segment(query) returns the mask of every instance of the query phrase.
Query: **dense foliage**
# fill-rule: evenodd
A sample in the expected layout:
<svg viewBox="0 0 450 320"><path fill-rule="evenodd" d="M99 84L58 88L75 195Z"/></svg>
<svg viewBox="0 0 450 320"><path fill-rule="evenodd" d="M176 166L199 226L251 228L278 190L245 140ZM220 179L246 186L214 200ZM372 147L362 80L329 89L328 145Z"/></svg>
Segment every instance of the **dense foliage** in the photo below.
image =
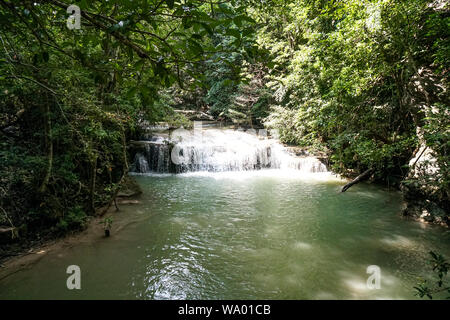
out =
<svg viewBox="0 0 450 320"><path fill-rule="evenodd" d="M429 251L431 258L430 263L432 266L433 275L432 279L428 280L423 280L414 287L416 291L416 295L422 298L426 297L430 299L439 298L450 299L450 287L448 284L448 272L450 267L450 263L441 254Z"/></svg>
<svg viewBox="0 0 450 320"><path fill-rule="evenodd" d="M258 36L260 44L270 50L276 65L269 77L277 102L271 106L273 111L268 119L267 125L280 129L281 137L285 142L309 146L325 146L330 150L332 163L335 170L343 172L347 169L354 169L359 172L371 167L376 168L376 177L389 183L399 183L405 176L408 169L404 167L418 143L416 128L423 128L428 132L435 129L445 136L446 126L425 122L427 109L440 104L448 107L448 98L446 94L449 64L443 53L448 47L448 9L437 10L430 1L361 1L329 2L293 1L279 6L279 15L262 14L257 21L264 21L266 31ZM443 119L449 110L442 108L437 117ZM447 158L445 146L435 151ZM276 24L275 19L279 20L280 15L286 23Z"/></svg>
<svg viewBox="0 0 450 320"><path fill-rule="evenodd" d="M73 1L81 9L80 28L74 28L77 18L75 8L67 9L71 3L57 0L25 1L1 1L0 6L0 127L1 131L0 172L0 228L10 227L13 237L41 238L49 234L62 233L83 227L87 216L92 215L102 207L110 205L128 171L127 141L139 135L136 129L141 120L156 121L168 118L179 124L186 120L174 113L160 91L177 83L178 88L189 91L201 86L204 77L195 66L221 52L250 51L254 49L246 36L250 35L249 29L244 35L237 28L251 22L242 6L198 1L183 3L171 1L131 1L127 0L103 1ZM216 43L212 38L220 36L229 38L225 48L223 43Z"/></svg>

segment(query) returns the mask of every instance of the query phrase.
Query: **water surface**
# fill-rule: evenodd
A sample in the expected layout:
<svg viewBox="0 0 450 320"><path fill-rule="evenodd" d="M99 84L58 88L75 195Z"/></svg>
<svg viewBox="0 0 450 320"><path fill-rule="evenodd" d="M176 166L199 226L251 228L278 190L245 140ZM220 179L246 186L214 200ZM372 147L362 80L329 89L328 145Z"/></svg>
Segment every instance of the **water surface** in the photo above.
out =
<svg viewBox="0 0 450 320"><path fill-rule="evenodd" d="M437 250L450 258L450 234L448 230L406 220L400 217L401 203L400 193L387 191L373 185L361 184L354 186L345 193L340 193L343 182L321 173L309 175L277 170L254 172L195 173L179 175L135 176L144 191L139 204L124 206L114 217L116 225L127 223L126 227L113 233L111 238L78 245L46 256L30 269L15 273L0 282L0 298L19 299L51 298L140 299L402 299L415 298L413 287L421 277L430 275L430 266L427 262L429 250ZM81 290L69 291L66 287L66 267L77 264L81 269ZM381 289L369 290L366 285L367 276L366 270L369 265L378 265L381 270Z"/></svg>

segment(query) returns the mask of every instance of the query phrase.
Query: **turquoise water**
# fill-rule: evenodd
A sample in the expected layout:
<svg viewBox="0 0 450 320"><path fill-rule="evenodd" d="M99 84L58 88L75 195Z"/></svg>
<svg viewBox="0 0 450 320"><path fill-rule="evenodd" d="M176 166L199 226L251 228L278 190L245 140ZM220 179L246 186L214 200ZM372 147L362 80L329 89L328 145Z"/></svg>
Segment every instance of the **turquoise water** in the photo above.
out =
<svg viewBox="0 0 450 320"><path fill-rule="evenodd" d="M32 298L133 299L415 299L413 287L420 277L429 276L431 268L427 262L429 250L436 250L450 258L450 232L445 229L406 220L400 217L401 203L400 193L387 191L373 185L361 184L354 186L345 193L339 193L344 183L325 174L300 175L275 170L258 172L139 176L135 177L144 191L139 204L124 206L115 214L111 238L90 242L83 242L76 246L46 255L31 268L16 273L0 281L0 298L19 299ZM77 264L81 269L81 290L67 290L66 285L66 267ZM369 289L365 283L370 275L365 272L369 265L378 265L381 271L381 289Z"/></svg>

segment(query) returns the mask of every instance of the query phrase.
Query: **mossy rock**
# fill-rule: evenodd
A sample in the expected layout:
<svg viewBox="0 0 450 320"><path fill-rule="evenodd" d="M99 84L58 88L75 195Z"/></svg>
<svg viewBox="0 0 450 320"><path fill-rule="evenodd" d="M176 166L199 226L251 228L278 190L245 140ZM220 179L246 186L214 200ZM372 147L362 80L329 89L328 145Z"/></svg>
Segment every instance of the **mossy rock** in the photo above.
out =
<svg viewBox="0 0 450 320"><path fill-rule="evenodd" d="M131 197L136 196L142 194L142 191L140 187L132 176L127 176L124 180L124 182L119 192L118 193L118 197Z"/></svg>

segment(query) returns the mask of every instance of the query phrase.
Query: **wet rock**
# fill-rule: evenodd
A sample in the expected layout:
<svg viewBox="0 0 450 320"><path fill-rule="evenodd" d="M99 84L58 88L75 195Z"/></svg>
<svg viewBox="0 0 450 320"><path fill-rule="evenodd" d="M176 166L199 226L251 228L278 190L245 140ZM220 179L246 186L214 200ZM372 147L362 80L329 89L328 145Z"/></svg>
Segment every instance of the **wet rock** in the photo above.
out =
<svg viewBox="0 0 450 320"><path fill-rule="evenodd" d="M141 202L138 200L127 200L119 199L118 202L118 204L138 204Z"/></svg>
<svg viewBox="0 0 450 320"><path fill-rule="evenodd" d="M133 177L129 176L127 176L121 189L118 193L118 197L131 197L139 195L143 192L142 191L140 187L134 179Z"/></svg>
<svg viewBox="0 0 450 320"><path fill-rule="evenodd" d="M444 209L434 202L429 200L409 200L406 205L402 213L404 216L408 216L420 221L428 223L437 224L449 227L450 225L450 220Z"/></svg>
<svg viewBox="0 0 450 320"><path fill-rule="evenodd" d="M409 163L409 171L406 179L402 182L401 187L404 199L406 202L406 207L403 211L403 215L412 217L420 221L447 226L450 226L449 217L448 198L444 196L440 189L442 183L443 175L439 173L441 170L438 164L435 151L426 145L422 128L417 128L417 135L419 138L420 144Z"/></svg>

